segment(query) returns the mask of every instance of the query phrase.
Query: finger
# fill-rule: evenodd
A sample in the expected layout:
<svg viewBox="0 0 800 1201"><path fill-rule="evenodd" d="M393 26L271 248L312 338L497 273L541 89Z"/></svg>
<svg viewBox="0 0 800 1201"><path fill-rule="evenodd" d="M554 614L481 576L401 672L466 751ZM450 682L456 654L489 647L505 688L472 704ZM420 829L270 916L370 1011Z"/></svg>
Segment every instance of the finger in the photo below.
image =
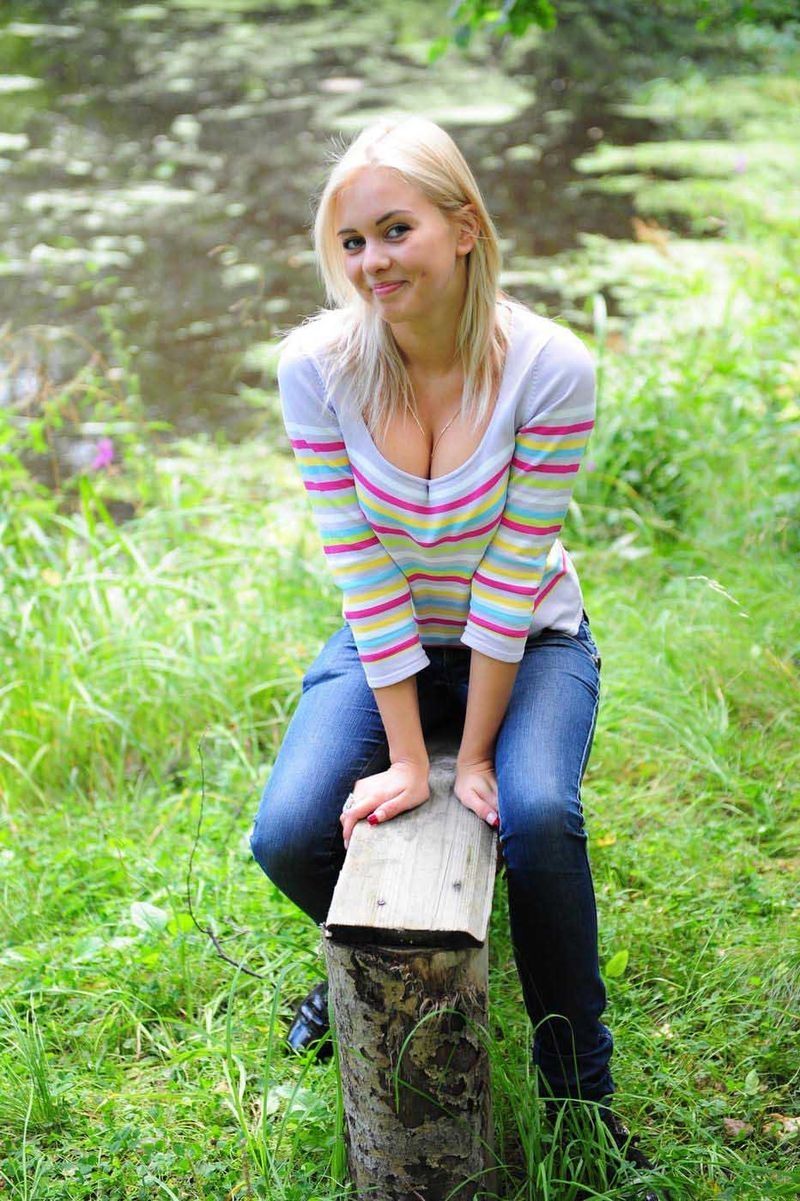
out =
<svg viewBox="0 0 800 1201"><path fill-rule="evenodd" d="M497 828L499 824L499 815L496 803L487 801L473 789L468 792L461 800L462 804L493 828Z"/></svg>
<svg viewBox="0 0 800 1201"><path fill-rule="evenodd" d="M370 813L385 798L381 794L374 798L371 793L357 797L352 793L347 808L342 810L339 819L343 829L343 836L348 839L355 823Z"/></svg>
<svg viewBox="0 0 800 1201"><path fill-rule="evenodd" d="M370 791L355 798L349 809L343 811L340 817L345 848L347 849L355 824L366 817L370 819L377 807L397 796L397 788L390 785L377 786L373 785ZM377 824L376 820L370 824Z"/></svg>
<svg viewBox="0 0 800 1201"><path fill-rule="evenodd" d="M394 817L400 813L417 807L424 803L429 798L415 796L404 790L393 799L383 803L370 814L367 819L370 824L376 824Z"/></svg>

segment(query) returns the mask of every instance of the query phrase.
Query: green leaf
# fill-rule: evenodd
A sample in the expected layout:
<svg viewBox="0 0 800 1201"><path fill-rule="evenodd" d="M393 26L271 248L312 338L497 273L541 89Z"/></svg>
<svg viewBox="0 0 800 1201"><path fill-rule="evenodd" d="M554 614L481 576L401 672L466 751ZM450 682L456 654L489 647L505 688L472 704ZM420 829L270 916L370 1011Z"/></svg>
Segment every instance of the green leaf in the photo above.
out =
<svg viewBox="0 0 800 1201"><path fill-rule="evenodd" d="M749 1096L753 1096L758 1093L760 1081L756 1069L751 1069L745 1078L743 1089L744 1093Z"/></svg>
<svg viewBox="0 0 800 1201"><path fill-rule="evenodd" d="M626 949L616 952L607 962L604 969L604 976L611 978L620 978L625 972L628 964L629 956L629 951Z"/></svg>

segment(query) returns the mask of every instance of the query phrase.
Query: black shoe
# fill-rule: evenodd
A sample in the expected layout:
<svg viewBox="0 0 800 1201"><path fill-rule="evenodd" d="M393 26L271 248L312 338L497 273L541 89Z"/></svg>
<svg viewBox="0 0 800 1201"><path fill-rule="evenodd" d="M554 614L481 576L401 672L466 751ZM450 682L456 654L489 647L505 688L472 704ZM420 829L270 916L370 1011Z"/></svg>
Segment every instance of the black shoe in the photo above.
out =
<svg viewBox="0 0 800 1201"><path fill-rule="evenodd" d="M324 980L317 984L308 994L300 1004L287 1036L287 1043L295 1052L302 1053L311 1049L315 1049L317 1059L324 1060L331 1058L333 1051L333 1044L329 1035L330 1027L328 1015L328 981Z"/></svg>
<svg viewBox="0 0 800 1201"><path fill-rule="evenodd" d="M639 1171L646 1172L655 1171L655 1166L641 1150L638 1145L638 1135L632 1135L620 1118L610 1109L604 1107L599 1110L600 1118L623 1159ZM641 1195L640 1201L663 1201L651 1187L645 1186L645 1190Z"/></svg>

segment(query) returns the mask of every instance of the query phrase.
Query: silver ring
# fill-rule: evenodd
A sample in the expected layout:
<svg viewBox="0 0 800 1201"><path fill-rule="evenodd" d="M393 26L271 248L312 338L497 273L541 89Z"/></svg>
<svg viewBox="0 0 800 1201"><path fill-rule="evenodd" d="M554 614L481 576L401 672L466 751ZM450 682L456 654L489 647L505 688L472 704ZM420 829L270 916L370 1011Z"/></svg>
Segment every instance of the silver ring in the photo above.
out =
<svg viewBox="0 0 800 1201"><path fill-rule="evenodd" d="M343 811L349 810L355 802L354 795L352 792L348 795L343 807Z"/></svg>

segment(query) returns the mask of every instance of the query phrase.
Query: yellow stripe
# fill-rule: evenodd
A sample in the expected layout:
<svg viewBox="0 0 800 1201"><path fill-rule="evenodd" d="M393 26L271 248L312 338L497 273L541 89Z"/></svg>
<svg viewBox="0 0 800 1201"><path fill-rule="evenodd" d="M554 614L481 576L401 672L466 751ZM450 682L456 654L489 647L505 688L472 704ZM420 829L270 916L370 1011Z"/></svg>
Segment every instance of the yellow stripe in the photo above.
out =
<svg viewBox="0 0 800 1201"><path fill-rule="evenodd" d="M572 450L581 449L588 444L588 435L570 435L566 436L556 435L544 439L530 435L517 435L516 441L518 446L539 450L567 449Z"/></svg>
<svg viewBox="0 0 800 1201"><path fill-rule="evenodd" d="M539 572L530 566L519 570L503 564L492 567L490 563L486 569L501 577L507 576L511 579L516 579L526 581L532 581ZM555 541L548 554L542 575L542 579L556 568L560 568L561 550L560 542ZM500 549L518 551L519 547L500 547L496 540L494 544Z"/></svg>
<svg viewBox="0 0 800 1201"><path fill-rule="evenodd" d="M387 617L371 620L363 620L356 618L358 625L359 633L369 633L387 628L393 625L399 627L407 622L407 614L400 609Z"/></svg>
<svg viewBox="0 0 800 1201"><path fill-rule="evenodd" d="M295 453L300 466L318 466L321 464L327 467L341 467L345 466L350 467L349 457L345 454L327 455L319 454L312 452L299 451Z"/></svg>
<svg viewBox="0 0 800 1201"><path fill-rule="evenodd" d="M341 562L341 556L337 556L338 562L328 559L329 564L334 572L346 577L363 575L368 570L372 570L378 567L383 567L391 561L381 546L379 555L372 554L369 560L359 559L356 563L350 564ZM387 582L383 582L383 590L387 589Z"/></svg>
<svg viewBox="0 0 800 1201"><path fill-rule="evenodd" d="M472 587L472 594L490 601L494 604L502 604L503 608L524 611L531 608L534 597L519 597L514 594L504 592L501 588L491 589L474 580Z"/></svg>
<svg viewBox="0 0 800 1201"><path fill-rule="evenodd" d="M365 498L364 503L368 509L395 521L406 520L424 529L446 528L447 516L440 513L432 514L426 519L425 515L415 514L400 514L396 508L374 501L370 496ZM464 524L465 520L471 524L497 502L498 496L505 491L505 480L503 485L495 487L478 509L468 509L466 519L458 518L459 523ZM449 518L449 524L454 524L453 519Z"/></svg>

